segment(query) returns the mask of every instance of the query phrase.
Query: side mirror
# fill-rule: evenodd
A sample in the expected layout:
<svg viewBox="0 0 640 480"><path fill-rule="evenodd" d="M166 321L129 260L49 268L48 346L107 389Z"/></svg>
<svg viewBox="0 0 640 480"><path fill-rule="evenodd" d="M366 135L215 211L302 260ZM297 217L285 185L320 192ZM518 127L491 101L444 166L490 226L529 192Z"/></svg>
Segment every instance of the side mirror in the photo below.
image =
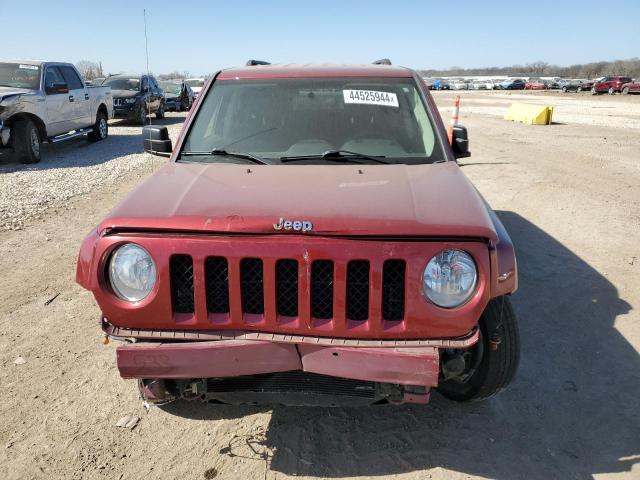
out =
<svg viewBox="0 0 640 480"><path fill-rule="evenodd" d="M142 128L144 151L158 156L169 157L172 151L172 143L169 137L167 127L155 126L150 125Z"/></svg>
<svg viewBox="0 0 640 480"><path fill-rule="evenodd" d="M463 126L457 125L453 127L452 145L452 149L456 159L470 157L471 153L469 151L469 143L467 129Z"/></svg>
<svg viewBox="0 0 640 480"><path fill-rule="evenodd" d="M44 88L47 94L65 94L69 92L68 83L58 82Z"/></svg>

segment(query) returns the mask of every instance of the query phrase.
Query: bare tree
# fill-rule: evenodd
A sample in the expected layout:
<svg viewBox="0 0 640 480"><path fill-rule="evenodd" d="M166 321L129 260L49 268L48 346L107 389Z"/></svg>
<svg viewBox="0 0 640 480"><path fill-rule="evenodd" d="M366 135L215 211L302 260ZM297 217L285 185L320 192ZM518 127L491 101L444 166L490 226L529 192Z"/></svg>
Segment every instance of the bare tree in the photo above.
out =
<svg viewBox="0 0 640 480"><path fill-rule="evenodd" d="M95 62L87 60L81 60L76 63L76 67L85 80L92 80L96 78L104 76L101 62Z"/></svg>
<svg viewBox="0 0 640 480"><path fill-rule="evenodd" d="M608 75L619 74L637 78L640 77L640 58L632 58L626 60L604 61L566 66L559 66L540 61L533 62L525 65L514 65L506 67L493 67L466 69L459 67L452 67L446 70L419 70L423 75L432 77L437 76L463 76L486 75L527 76L537 75L558 76L569 78L586 78L590 79Z"/></svg>
<svg viewBox="0 0 640 480"><path fill-rule="evenodd" d="M189 72L187 71L180 72L176 71L175 71L165 74L161 74L157 77L161 80L185 79L189 77Z"/></svg>

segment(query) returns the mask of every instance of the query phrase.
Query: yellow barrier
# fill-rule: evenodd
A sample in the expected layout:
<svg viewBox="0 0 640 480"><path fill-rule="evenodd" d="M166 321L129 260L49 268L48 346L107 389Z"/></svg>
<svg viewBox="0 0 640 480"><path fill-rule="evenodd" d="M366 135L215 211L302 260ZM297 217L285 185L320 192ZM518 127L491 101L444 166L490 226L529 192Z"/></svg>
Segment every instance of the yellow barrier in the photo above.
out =
<svg viewBox="0 0 640 480"><path fill-rule="evenodd" d="M552 123L553 107L549 106L521 103L515 103L510 106L503 119L534 125L548 125Z"/></svg>

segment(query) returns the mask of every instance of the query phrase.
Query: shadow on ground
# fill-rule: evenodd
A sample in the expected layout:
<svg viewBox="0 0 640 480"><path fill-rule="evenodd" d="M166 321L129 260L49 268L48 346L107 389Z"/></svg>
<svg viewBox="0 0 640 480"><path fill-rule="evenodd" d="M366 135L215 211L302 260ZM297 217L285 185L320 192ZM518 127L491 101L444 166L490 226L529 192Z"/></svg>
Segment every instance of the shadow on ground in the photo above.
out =
<svg viewBox="0 0 640 480"><path fill-rule="evenodd" d="M521 367L515 382L508 390L491 400L475 404L456 404L434 394L430 406L374 407L356 409L300 408L275 407L267 430L250 436L234 436L224 448L211 454L263 461L273 471L289 475L309 475L333 478L357 476L385 476L440 467L467 474L500 479L533 478L586 478L599 473L629 472L634 464L640 461L640 420L638 409L640 394L640 356L614 327L615 318L631 309L608 280L556 240L525 219L512 212L498 212L516 244L520 271L520 289L512 300L519 318L522 343ZM257 410L252 408L203 405L178 405L169 411L174 414L202 420L239 417Z"/></svg>
<svg viewBox="0 0 640 480"><path fill-rule="evenodd" d="M42 170L91 166L103 163L125 155L138 154L143 152L142 127L129 123L125 120L117 120L109 122L109 137L104 141L93 143L88 141L85 135L54 144L42 143L42 159L39 163L26 165L19 163L10 149L0 149L0 174L26 170ZM182 123L185 119L183 115L167 117L161 120L152 119L152 124L166 126ZM125 133L120 127L130 127ZM131 128L139 128L132 133Z"/></svg>

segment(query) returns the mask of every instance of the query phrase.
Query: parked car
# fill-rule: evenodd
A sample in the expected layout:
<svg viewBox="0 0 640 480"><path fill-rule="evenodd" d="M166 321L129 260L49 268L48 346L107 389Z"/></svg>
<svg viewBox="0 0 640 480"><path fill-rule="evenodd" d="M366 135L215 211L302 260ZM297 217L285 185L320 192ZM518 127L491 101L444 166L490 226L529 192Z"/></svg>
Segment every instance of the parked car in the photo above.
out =
<svg viewBox="0 0 640 480"><path fill-rule="evenodd" d="M83 241L78 259L76 281L92 292L102 312L101 323L105 337L125 341L117 349L117 364L121 377L137 379L142 398L151 403L183 398L230 403L258 402L335 405L385 403L427 403L431 388L456 401L480 400L496 394L514 379L519 354L518 329L508 296L517 288L517 270L513 244L500 220L463 173L455 159L469 156L467 130L460 126L454 127L452 147L428 89L413 70L387 65L329 67L325 66L263 65L222 70L207 87L174 147L165 126L145 126L143 132L145 151L171 157L169 162L132 192Z"/></svg>
<svg viewBox="0 0 640 480"><path fill-rule="evenodd" d="M496 87L496 81L494 80L484 80L485 84L487 90L494 90Z"/></svg>
<svg viewBox="0 0 640 480"><path fill-rule="evenodd" d="M620 92L623 84L630 83L633 81L630 77L624 76L615 75L613 76L607 76L593 84L591 91L593 95L607 92L610 96Z"/></svg>
<svg viewBox="0 0 640 480"><path fill-rule="evenodd" d="M523 90L525 87L525 81L521 79L507 79L500 83L501 89L508 90Z"/></svg>
<svg viewBox="0 0 640 480"><path fill-rule="evenodd" d="M625 94L636 93L640 93L640 82L627 82L621 86L621 93L627 95Z"/></svg>
<svg viewBox="0 0 640 480"><path fill-rule="evenodd" d="M460 79L450 80L450 86L451 90L464 90L468 89L469 86L467 82L463 80Z"/></svg>
<svg viewBox="0 0 640 480"><path fill-rule="evenodd" d="M478 90L486 90L487 88L486 81L482 80L474 80L469 83L468 86L469 89Z"/></svg>
<svg viewBox="0 0 640 480"><path fill-rule="evenodd" d="M185 84L189 85L197 97L201 91L203 87L205 82L205 78L189 78L185 80Z"/></svg>
<svg viewBox="0 0 640 480"><path fill-rule="evenodd" d="M108 135L108 119L113 116L113 102L110 88L98 86L86 86L76 68L71 63L23 61L0 61L0 148L12 148L21 163L35 163L41 160L41 142L57 142L84 135L92 142L104 140Z"/></svg>
<svg viewBox="0 0 640 480"><path fill-rule="evenodd" d="M548 89L560 89L561 87L562 78L558 77L551 77L553 78L548 78L542 79L543 83L545 83L545 88Z"/></svg>
<svg viewBox="0 0 640 480"><path fill-rule="evenodd" d="M433 90L450 90L451 88L449 82L443 79L433 79L430 88Z"/></svg>
<svg viewBox="0 0 640 480"><path fill-rule="evenodd" d="M543 90L548 88L546 83L543 80L539 79L529 79L529 81L525 82L524 87L525 90Z"/></svg>
<svg viewBox="0 0 640 480"><path fill-rule="evenodd" d="M159 83L164 92L165 98L165 111L188 111L195 100L196 96L190 86L185 81L160 81Z"/></svg>
<svg viewBox="0 0 640 480"><path fill-rule="evenodd" d="M146 121L149 114L155 114L158 119L164 118L165 106L164 93L153 76L145 74L139 75L134 75L119 74L110 76L104 81L103 86L110 86L113 94L114 112L116 118L125 118L143 125Z"/></svg>
<svg viewBox="0 0 640 480"><path fill-rule="evenodd" d="M585 79L574 79L572 80L568 80L562 84L561 89L564 92L577 92L586 91L590 90L593 84L589 81Z"/></svg>

